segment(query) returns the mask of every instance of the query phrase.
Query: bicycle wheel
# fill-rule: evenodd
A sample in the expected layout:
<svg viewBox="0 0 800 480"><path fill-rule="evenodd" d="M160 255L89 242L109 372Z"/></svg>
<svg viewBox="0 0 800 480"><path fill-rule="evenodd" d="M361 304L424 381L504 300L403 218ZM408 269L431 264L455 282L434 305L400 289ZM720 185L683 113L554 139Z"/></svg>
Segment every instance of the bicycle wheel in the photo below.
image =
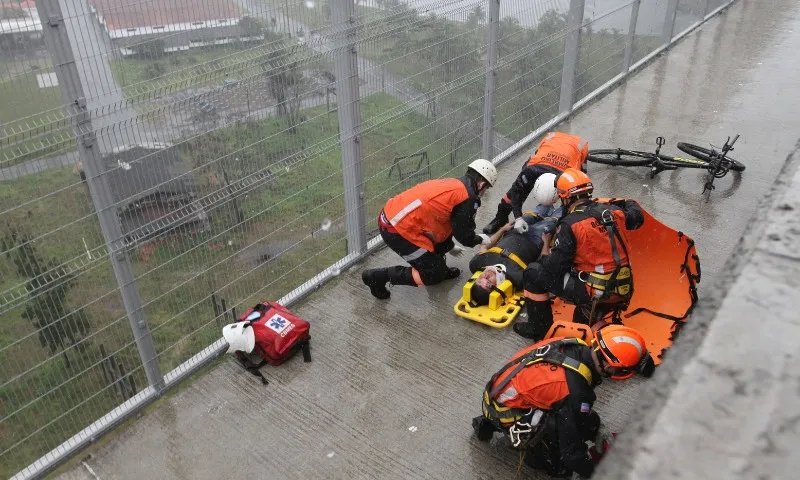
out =
<svg viewBox="0 0 800 480"><path fill-rule="evenodd" d="M654 154L646 152L632 151L621 149L597 149L588 151L587 160L597 163L614 166L624 166L629 167L650 165L653 162Z"/></svg>
<svg viewBox="0 0 800 480"><path fill-rule="evenodd" d="M714 157L714 152L709 149L695 145L681 142L677 144L678 149L688 154L710 163ZM746 168L744 164L726 155L723 159L728 162L730 170L737 172L743 172Z"/></svg>

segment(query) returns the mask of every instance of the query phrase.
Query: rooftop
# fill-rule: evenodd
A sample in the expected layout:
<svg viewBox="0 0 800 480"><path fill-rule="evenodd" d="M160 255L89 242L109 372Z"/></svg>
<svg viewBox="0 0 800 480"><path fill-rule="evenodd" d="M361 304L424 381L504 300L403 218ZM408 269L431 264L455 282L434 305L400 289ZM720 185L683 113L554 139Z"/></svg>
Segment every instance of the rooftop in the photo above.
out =
<svg viewBox="0 0 800 480"><path fill-rule="evenodd" d="M98 14L104 18L109 30L154 26L164 26L174 24L240 18L243 14L241 9L230 0L171 0L162 2L150 1L131 2L126 0L89 0L89 4L96 9Z"/></svg>

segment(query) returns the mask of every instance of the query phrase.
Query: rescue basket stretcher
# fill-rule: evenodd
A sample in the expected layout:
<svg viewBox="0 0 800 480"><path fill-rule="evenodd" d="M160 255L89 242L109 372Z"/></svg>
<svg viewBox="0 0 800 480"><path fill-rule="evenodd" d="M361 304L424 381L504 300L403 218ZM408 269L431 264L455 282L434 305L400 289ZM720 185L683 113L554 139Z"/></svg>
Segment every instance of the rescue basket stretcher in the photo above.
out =
<svg viewBox="0 0 800 480"><path fill-rule="evenodd" d="M693 240L683 233L666 226L642 208L645 220L639 229L626 231L628 252L633 272L634 292L627 308L620 316L622 324L638 330L646 340L648 350L657 366L663 361L663 356L680 332L697 301L696 285L700 280L701 275L699 258ZM574 336L590 342L593 335L588 326L572 322L575 306L555 297L553 305L554 325L547 334L547 338L554 336Z"/></svg>

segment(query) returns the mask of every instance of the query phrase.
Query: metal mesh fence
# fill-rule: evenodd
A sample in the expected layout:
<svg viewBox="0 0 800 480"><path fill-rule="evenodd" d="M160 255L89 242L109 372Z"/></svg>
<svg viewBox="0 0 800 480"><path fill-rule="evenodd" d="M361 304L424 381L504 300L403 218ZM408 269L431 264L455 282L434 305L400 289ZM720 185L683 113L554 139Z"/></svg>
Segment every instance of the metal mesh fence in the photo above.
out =
<svg viewBox="0 0 800 480"><path fill-rule="evenodd" d="M566 12L569 8L569 2L527 2L516 0L501 3L498 39L498 65L495 113L496 134L517 142L558 113L566 31Z"/></svg>
<svg viewBox="0 0 800 480"><path fill-rule="evenodd" d="M358 68L363 77L360 87L363 143L363 164L366 230L371 233L377 233L376 219L386 200L400 191L422 181L437 177L461 175L465 162L479 156L482 127L485 66L482 60L485 53L486 23L485 2L466 1L432 3L428 12L411 8L405 4L362 7L361 21L362 29L357 46L360 58Z"/></svg>
<svg viewBox="0 0 800 480"><path fill-rule="evenodd" d="M633 52L632 59L633 63L640 61L649 54L656 50L662 43L662 36L665 20L667 13L667 2L659 0L641 0L639 7L633 44Z"/></svg>
<svg viewBox="0 0 800 480"><path fill-rule="evenodd" d="M625 46L631 13L630 1L618 1L613 4L596 0L590 0L586 2L584 18L588 20L588 24L581 28L579 64L574 86L574 98L579 99L589 94L622 72Z"/></svg>
<svg viewBox="0 0 800 480"><path fill-rule="evenodd" d="M486 152L497 155L572 106L563 89L577 101L622 72L629 38L632 63L659 48L666 11L662 1L641 0L634 37L628 35L633 2L594 0L507 0L493 6L492 0L366 0L353 4L343 0L177 0L166 2L108 0L25 0L0 6L0 318L0 474L12 475L100 418L123 418L119 405L135 407L143 397L161 392L171 377L190 371L192 362L213 356L208 347L220 338L220 327L257 301L279 298L317 281L321 271L336 277L342 258L363 254L368 239L376 235L376 216L389 197L423 180L463 174L466 164ZM579 6L577 24L571 25L569 13ZM491 38L496 40L496 65L492 60ZM579 39L571 55L568 39ZM702 4L689 10L698 19ZM575 74L564 74L570 61Z"/></svg>
<svg viewBox="0 0 800 480"><path fill-rule="evenodd" d="M679 0L676 11L675 26L674 31L676 35L704 18L707 6L711 0Z"/></svg>

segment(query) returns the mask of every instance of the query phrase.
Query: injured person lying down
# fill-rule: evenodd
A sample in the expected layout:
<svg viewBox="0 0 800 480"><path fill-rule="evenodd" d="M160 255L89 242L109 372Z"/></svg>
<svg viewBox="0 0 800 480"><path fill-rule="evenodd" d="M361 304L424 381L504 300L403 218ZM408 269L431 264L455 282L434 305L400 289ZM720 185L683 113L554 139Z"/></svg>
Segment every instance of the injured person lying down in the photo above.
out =
<svg viewBox="0 0 800 480"><path fill-rule="evenodd" d="M501 229L492 240L497 240L481 247L479 252L470 261L469 268L472 273L482 270L480 278L475 281L471 291L471 299L479 305L486 305L489 301L489 296L493 289L505 279L510 280L516 292L522 289L522 275L528 264L536 261L541 254L545 242L549 242L556 225L560 211L556 211L547 216L534 213L525 213L522 218L526 224L520 228L518 221L517 228Z"/></svg>

